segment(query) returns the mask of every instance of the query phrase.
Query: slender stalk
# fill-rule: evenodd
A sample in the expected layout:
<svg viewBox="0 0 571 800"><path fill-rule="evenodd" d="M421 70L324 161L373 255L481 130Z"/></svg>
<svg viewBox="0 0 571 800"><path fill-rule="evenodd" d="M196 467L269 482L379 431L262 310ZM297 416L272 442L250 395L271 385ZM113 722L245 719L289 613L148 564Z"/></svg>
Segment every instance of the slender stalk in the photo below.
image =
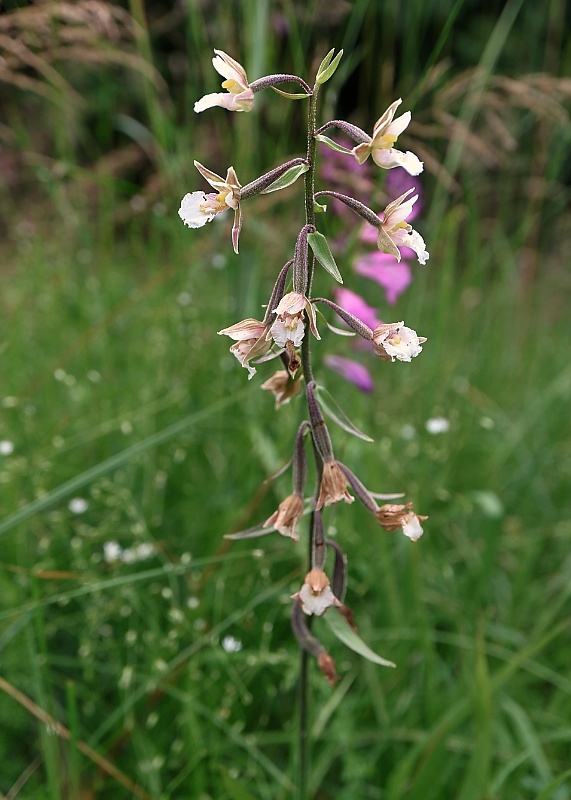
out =
<svg viewBox="0 0 571 800"><path fill-rule="evenodd" d="M317 97L320 86L316 85L309 99L308 118L307 161L309 168L304 176L305 194L305 210L306 224L315 225L314 194L315 190L316 142L314 135L316 129ZM306 335L303 340L301 356L304 376L306 383L313 381L313 374L310 353L310 336ZM313 252L308 245L308 279L305 294L310 299L315 261Z"/></svg>
<svg viewBox="0 0 571 800"><path fill-rule="evenodd" d="M310 763L309 740L309 654L302 648L300 658L299 701L300 706L299 715L299 800L308 800L308 783ZM305 212L306 224L315 225L314 195L315 189L316 143L314 135L316 127L318 85L316 84L309 99L308 117L307 158L309 168L304 177L305 189ZM303 338L301 356L306 385L313 380L313 372L311 362L310 338L309 333ZM308 246L308 279L305 291L306 297L310 298L314 271L315 260L312 248ZM311 517L308 556L308 571L310 571L312 564L314 525L314 511ZM317 467L317 492L320 483L322 468L322 461L313 443ZM308 628L311 624L312 616L308 621Z"/></svg>

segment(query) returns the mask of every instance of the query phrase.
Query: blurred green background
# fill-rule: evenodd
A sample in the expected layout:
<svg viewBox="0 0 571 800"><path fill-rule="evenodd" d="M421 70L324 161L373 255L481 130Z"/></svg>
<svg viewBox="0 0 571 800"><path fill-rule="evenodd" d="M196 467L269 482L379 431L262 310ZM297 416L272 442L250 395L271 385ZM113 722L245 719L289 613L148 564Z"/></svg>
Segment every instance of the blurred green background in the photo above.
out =
<svg viewBox="0 0 571 800"><path fill-rule="evenodd" d="M191 232L176 216L182 194L202 187L193 158L222 173L233 163L243 184L304 149L304 105L262 92L251 114L193 113L193 102L221 82L210 64L215 46L244 63L250 80L274 72L295 72L310 81L329 48L345 48L341 67L322 92L321 119L345 118L367 130L397 96L414 117L401 143L424 159L422 212L415 223L432 254L427 267L413 266L414 282L391 309L380 287L350 271L363 246L351 233L336 256L347 287L364 295L383 319L404 319L429 341L411 365L367 362L377 388L366 396L321 365L327 352L350 355L350 346L328 332L313 346L318 377L375 441L369 445L334 428L335 452L373 491L403 491L429 519L419 544L383 532L361 507L329 508L325 522L349 555L349 596L363 638L398 667L390 671L365 662L316 625L343 678L333 690L312 671L312 792L316 800L567 800L571 797L570 480L569 244L571 47L569 6L562 0L398 2L288 0L4 2L0 12L0 245L2 273L0 432L0 795L36 800L147 798L265 800L295 797L297 647L289 626L290 596L304 580L304 548L275 535L251 542L229 543L222 534L266 519L290 490L289 475L263 482L287 462L304 408L294 401L277 412L259 384L275 371L268 363L250 383L216 331L244 317L257 317L303 223L302 186L248 201L239 257L232 254L228 219ZM319 221L332 238L342 234L339 219ZM426 421L443 416L450 429L431 434ZM331 297L332 283L324 273L318 290Z"/></svg>

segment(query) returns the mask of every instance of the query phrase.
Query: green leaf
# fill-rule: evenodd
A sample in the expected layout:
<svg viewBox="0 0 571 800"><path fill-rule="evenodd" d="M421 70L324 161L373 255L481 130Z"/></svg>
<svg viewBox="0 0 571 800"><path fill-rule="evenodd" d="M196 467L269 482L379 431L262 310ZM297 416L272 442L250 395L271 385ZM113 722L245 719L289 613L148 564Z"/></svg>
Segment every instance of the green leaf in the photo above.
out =
<svg viewBox="0 0 571 800"><path fill-rule="evenodd" d="M340 50L333 60L331 60L334 52L333 48L327 55L319 67L316 78L316 84L320 85L324 83L332 77L336 70L343 55L343 50Z"/></svg>
<svg viewBox="0 0 571 800"><path fill-rule="evenodd" d="M308 171L309 167L307 164L297 164L289 169L268 187L259 194L266 194L283 189L292 184L303 174Z"/></svg>
<svg viewBox="0 0 571 800"><path fill-rule="evenodd" d="M372 662L387 667L397 667L394 663L383 658L370 649L350 626L347 621L337 609L333 609L323 616L333 634L344 644L358 654Z"/></svg>
<svg viewBox="0 0 571 800"><path fill-rule="evenodd" d="M308 234L307 239L317 260L338 282L342 284L343 280L337 266L326 239L321 233L316 232Z"/></svg>
<svg viewBox="0 0 571 800"><path fill-rule="evenodd" d="M306 93L292 93L281 90L273 86L269 88L271 88L277 93L286 98L292 100L296 100L305 99L309 97L310 95Z"/></svg>
<svg viewBox="0 0 571 800"><path fill-rule="evenodd" d="M321 204L317 201L314 198L314 211L317 213L325 213L327 210L327 205L325 204Z"/></svg>
<svg viewBox="0 0 571 800"><path fill-rule="evenodd" d="M345 147L339 144L333 140L326 136L322 134L315 135L316 140L324 143L331 149L337 152L345 154L352 154L352 150Z"/></svg>
<svg viewBox="0 0 571 800"><path fill-rule="evenodd" d="M327 389L321 385L317 385L316 390L319 400L319 405L327 416L344 430L349 433L367 442L373 442L374 440L354 425L339 406Z"/></svg>

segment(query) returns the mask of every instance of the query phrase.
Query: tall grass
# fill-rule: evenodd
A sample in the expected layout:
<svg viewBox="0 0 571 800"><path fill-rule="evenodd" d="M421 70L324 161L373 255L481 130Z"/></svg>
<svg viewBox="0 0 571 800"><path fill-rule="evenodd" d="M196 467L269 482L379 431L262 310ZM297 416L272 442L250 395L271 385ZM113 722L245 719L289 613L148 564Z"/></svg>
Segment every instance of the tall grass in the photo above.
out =
<svg viewBox="0 0 571 800"><path fill-rule="evenodd" d="M404 23L396 4L357 3L331 27L316 5L283 4L290 36L255 44L279 22L272 3L231 4L218 14L193 2L168 37L189 60L189 71L166 103L150 76L167 70L155 7L130 6L140 29L129 48L141 69L123 73L121 113L135 121L118 136L110 113L91 143L95 161L130 136L149 158L140 172L94 171L83 147L41 152L28 115L37 102L21 105L11 127L24 145L9 147L43 176L42 191L3 194L10 240L5 244L2 328L3 391L0 400L1 563L0 568L0 792L8 798L217 798L277 800L293 797L294 719L298 653L289 628L289 598L303 577L302 553L269 536L256 548L223 540L222 534L266 518L287 489L287 476L263 482L285 464L300 410L293 403L275 412L268 397L247 381L215 331L250 312L268 296L268 262L282 259L291 214L288 198L251 201L238 259L227 259L218 241L229 234L223 221L191 237L176 218L177 199L190 185L193 156L217 169L238 137L235 167L248 180L272 161L295 130L296 107L282 117L271 97L239 127L221 113L214 124L190 114L192 100L215 87L207 52L215 45L243 58L252 77L283 67L306 74L308 60L331 46L347 46L346 81L360 68L358 122L369 125L390 100L420 83L417 138L436 159L443 155L433 109L456 113L463 147L445 161L452 184L428 174L424 231L432 258L394 310L388 310L378 288L358 281L343 264L347 285L365 293L383 315L411 321L429 342L410 368L375 366L376 393L368 397L323 371L338 401L376 441L368 445L337 432L336 449L377 491L406 491L429 518L424 539L414 547L379 530L363 512L338 508L327 519L350 556L349 598L363 636L398 666L383 672L330 641L343 680L333 691L312 674L312 790L316 798L566 800L571 797L568 754L571 736L569 499L571 371L565 361L567 276L562 268L568 227L565 144L569 140L564 75L569 55L557 33L565 7L555 1L543 16L532 3L511 3L494 36L489 18L460 2L433 66L447 55L456 60L449 73L424 72L441 20L421 4ZM517 145L485 162L486 120L499 113ZM84 69L87 108L113 87L112 75L93 65ZM441 415L450 421L450 431L431 435L425 422ZM549 32L550 47L518 49L518 41L539 42L537 30ZM340 81L326 102L351 105ZM538 86L520 76L546 67L549 73ZM522 81L509 97L502 71ZM16 95L6 94L4 107L13 110Z"/></svg>

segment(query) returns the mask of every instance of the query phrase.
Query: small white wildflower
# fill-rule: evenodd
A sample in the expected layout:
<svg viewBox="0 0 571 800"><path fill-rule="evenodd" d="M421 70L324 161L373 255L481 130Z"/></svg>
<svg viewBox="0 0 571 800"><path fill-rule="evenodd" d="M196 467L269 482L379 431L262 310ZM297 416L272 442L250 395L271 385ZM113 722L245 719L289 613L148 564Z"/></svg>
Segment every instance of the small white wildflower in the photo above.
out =
<svg viewBox="0 0 571 800"><path fill-rule="evenodd" d="M68 507L71 512L75 514L81 514L88 510L89 505L88 501L84 498L80 497L75 497L70 500Z"/></svg>
<svg viewBox="0 0 571 800"><path fill-rule="evenodd" d="M447 418L443 417L434 417L436 418L431 418L426 421L425 426L427 431L432 434L435 435L442 433L448 432L450 428L450 422Z"/></svg>
<svg viewBox="0 0 571 800"><path fill-rule="evenodd" d="M242 649L242 642L231 635L227 635L222 640L221 645L225 652L229 653L233 653L238 652Z"/></svg>
<svg viewBox="0 0 571 800"><path fill-rule="evenodd" d="M114 541L104 542L103 548L104 554L104 558L107 563L111 563L122 559L123 551L118 542Z"/></svg>
<svg viewBox="0 0 571 800"><path fill-rule="evenodd" d="M8 440L2 440L0 443L0 455L6 455L4 456L11 455L14 451L14 443Z"/></svg>

